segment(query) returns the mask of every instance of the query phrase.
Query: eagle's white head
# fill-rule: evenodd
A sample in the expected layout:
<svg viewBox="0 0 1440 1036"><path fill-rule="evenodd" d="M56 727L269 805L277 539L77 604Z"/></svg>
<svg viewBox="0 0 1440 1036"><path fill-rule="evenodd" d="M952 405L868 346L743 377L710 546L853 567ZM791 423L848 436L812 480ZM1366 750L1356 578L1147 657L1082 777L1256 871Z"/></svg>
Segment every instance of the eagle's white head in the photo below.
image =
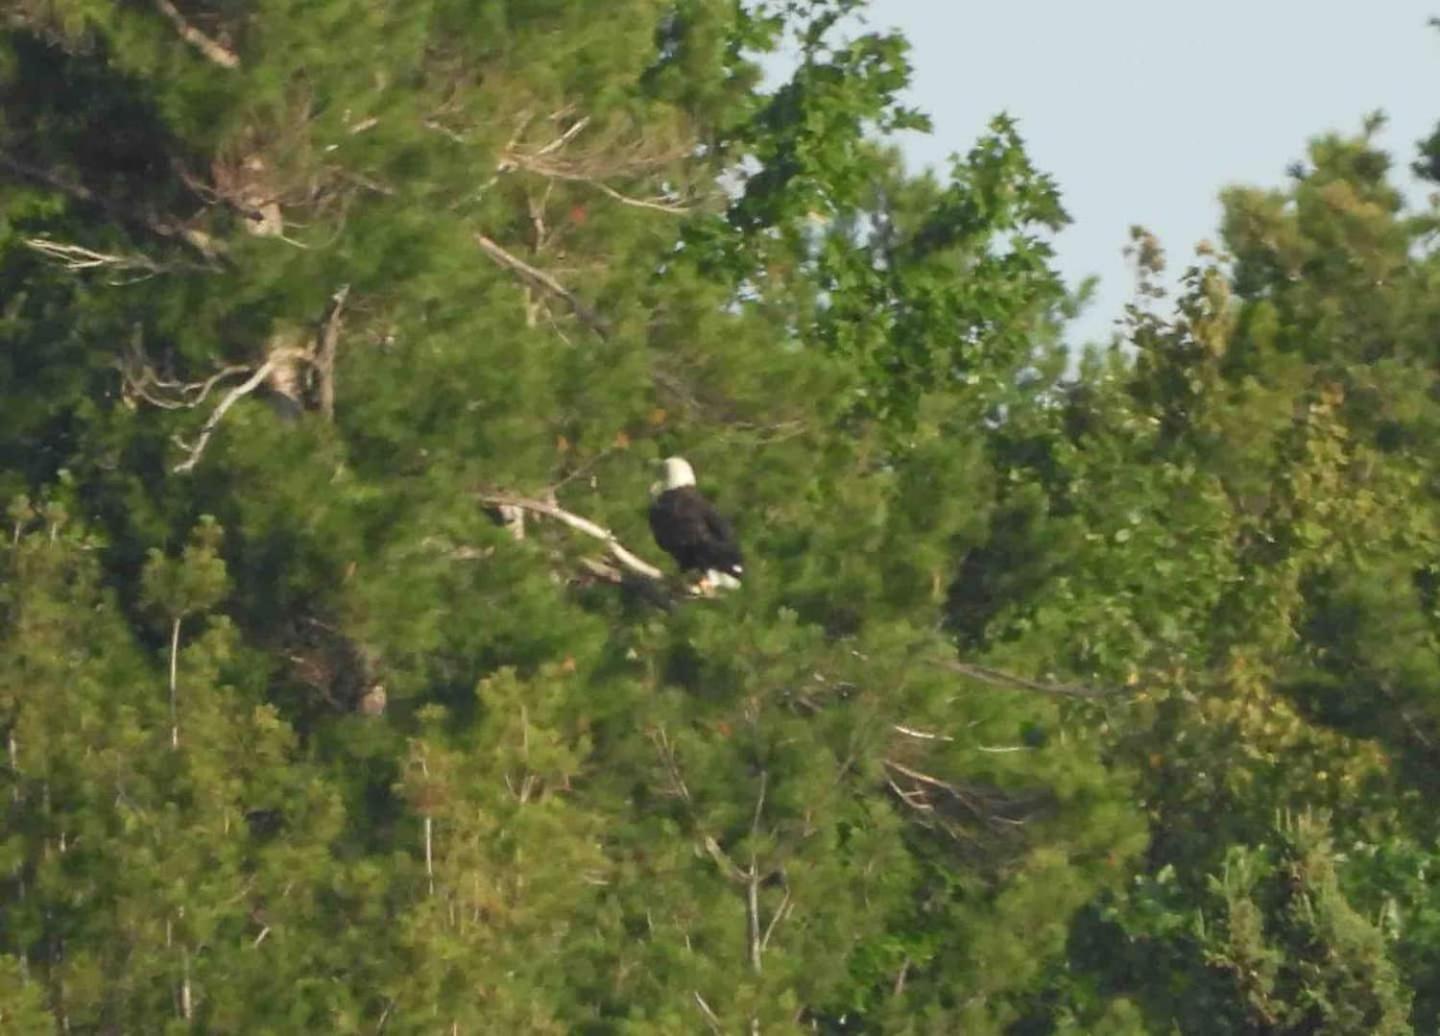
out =
<svg viewBox="0 0 1440 1036"><path fill-rule="evenodd" d="M696 482L693 470L689 462L679 456L667 458L661 463L662 471L662 479L651 487L652 496L670 490L688 486L694 486Z"/></svg>

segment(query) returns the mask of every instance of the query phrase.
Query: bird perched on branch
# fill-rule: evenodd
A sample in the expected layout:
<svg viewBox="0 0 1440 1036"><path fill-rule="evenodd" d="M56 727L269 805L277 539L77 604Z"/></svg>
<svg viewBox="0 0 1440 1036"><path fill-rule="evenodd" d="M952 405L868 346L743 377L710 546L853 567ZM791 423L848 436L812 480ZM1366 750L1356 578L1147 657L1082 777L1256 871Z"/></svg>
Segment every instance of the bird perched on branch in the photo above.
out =
<svg viewBox="0 0 1440 1036"><path fill-rule="evenodd" d="M687 461L679 457L670 457L662 462L663 478L651 487L652 502L649 513L649 521L656 543L674 558L684 573L700 572L697 589L704 593L714 589L734 589L739 587L742 570L742 554L731 525L697 489L693 469Z"/></svg>

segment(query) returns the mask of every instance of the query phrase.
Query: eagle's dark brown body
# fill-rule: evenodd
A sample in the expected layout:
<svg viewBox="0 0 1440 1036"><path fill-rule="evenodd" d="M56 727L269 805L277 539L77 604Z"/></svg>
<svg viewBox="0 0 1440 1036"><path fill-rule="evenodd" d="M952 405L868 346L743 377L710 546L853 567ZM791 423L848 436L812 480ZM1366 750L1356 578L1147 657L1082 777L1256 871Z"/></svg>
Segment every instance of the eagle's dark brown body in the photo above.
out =
<svg viewBox="0 0 1440 1036"><path fill-rule="evenodd" d="M731 525L693 485L685 485L663 491L654 499L649 512L650 525L657 544L676 559L682 570L706 573L718 573L740 580L743 558Z"/></svg>

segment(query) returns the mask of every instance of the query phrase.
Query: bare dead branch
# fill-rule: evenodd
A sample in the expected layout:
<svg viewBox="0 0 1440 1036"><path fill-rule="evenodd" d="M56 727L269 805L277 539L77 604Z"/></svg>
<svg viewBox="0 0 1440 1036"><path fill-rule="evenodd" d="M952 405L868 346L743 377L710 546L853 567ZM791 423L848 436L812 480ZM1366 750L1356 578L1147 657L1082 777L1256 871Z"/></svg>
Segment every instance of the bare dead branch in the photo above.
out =
<svg viewBox="0 0 1440 1036"><path fill-rule="evenodd" d="M889 759L884 759L883 764L910 779L918 782L947 792L958 797L962 797L958 788L953 784L915 770L902 764Z"/></svg>
<svg viewBox="0 0 1440 1036"><path fill-rule="evenodd" d="M725 877L735 883L744 884L748 883L748 875L746 871L738 867L729 856L712 836L706 835L702 843L707 852L716 862Z"/></svg>
<svg viewBox="0 0 1440 1036"><path fill-rule="evenodd" d="M900 724L893 724L892 729L905 736L919 740L930 741L951 742L955 739L948 735L941 734L919 730Z"/></svg>
<svg viewBox="0 0 1440 1036"><path fill-rule="evenodd" d="M556 504L507 494L495 494L481 493L479 499L488 505L517 507L529 512L555 519L572 528L604 543L610 555L626 569L652 580L664 580L664 574L660 569L643 560L622 545L611 531L594 522L565 510Z"/></svg>
<svg viewBox="0 0 1440 1036"><path fill-rule="evenodd" d="M747 884L747 917L750 939L750 961L752 972L757 976L762 973L763 956L762 935L760 923L759 896L759 874L752 857Z"/></svg>
<svg viewBox="0 0 1440 1036"><path fill-rule="evenodd" d="M319 404L322 415L328 420L333 420L335 397L335 359L341 326L342 314L350 289L348 284L341 286L332 296L328 312L323 322L316 346L314 362L319 382Z"/></svg>
<svg viewBox="0 0 1440 1036"><path fill-rule="evenodd" d="M231 389L216 407L201 429L193 445L176 440L188 453L187 458L171 469L177 473L188 473L194 469L220 422L231 407L241 398L253 392L271 373L278 364L295 356L297 352L302 356L307 355L301 350L277 350L244 382Z"/></svg>
<svg viewBox="0 0 1440 1036"><path fill-rule="evenodd" d="M427 536L421 540L420 546L439 552L449 559L460 561L471 561L484 560L492 556L494 552L494 547L478 548L463 544L456 544L444 537Z"/></svg>
<svg viewBox="0 0 1440 1036"><path fill-rule="evenodd" d="M692 211L691 207L668 201L637 198L626 195L598 180L587 179L585 181L613 199L625 205L671 214L685 214Z"/></svg>
<svg viewBox="0 0 1440 1036"><path fill-rule="evenodd" d="M535 155L543 157L561 149L588 126L592 117L587 115L579 119L569 127L557 138L537 151ZM563 118L567 111L563 110L552 115L552 119Z"/></svg>
<svg viewBox="0 0 1440 1036"><path fill-rule="evenodd" d="M525 540L525 511L521 508L511 505L500 505L497 509L501 521L514 540L521 541Z"/></svg>
<svg viewBox="0 0 1440 1036"><path fill-rule="evenodd" d="M758 836L768 785L768 771L761 770L759 788L752 818L750 862L747 877L747 916L750 938L750 959L752 970L757 976L762 973L763 953L763 935L760 919L759 894L760 872L755 854L754 843Z"/></svg>
<svg viewBox="0 0 1440 1036"><path fill-rule="evenodd" d="M204 380L195 382L183 382L159 377L144 355L138 343L132 343L119 363L122 376L122 398L131 405L136 397L151 405L168 410L193 408L203 403L215 386L225 379L248 372L250 368L244 365L227 366Z"/></svg>
<svg viewBox="0 0 1440 1036"><path fill-rule="evenodd" d="M1051 695L1090 699L1098 699L1124 693L1124 688L1103 689L1073 684L1062 684L1040 681L1018 676L981 665L954 660L945 660L932 663L938 667L961 674L990 685Z"/></svg>
<svg viewBox="0 0 1440 1036"><path fill-rule="evenodd" d="M478 233L474 236L478 245L498 264L518 274L528 282L544 289L564 300L582 322L603 339L609 338L609 330L605 321L589 306L551 276L515 256L487 236Z"/></svg>
<svg viewBox="0 0 1440 1036"><path fill-rule="evenodd" d="M787 885L784 891L783 897L780 905L772 916L761 939L760 948L762 953L767 950L770 940L779 924L793 908L790 889Z"/></svg>
<svg viewBox="0 0 1440 1036"><path fill-rule="evenodd" d="M145 256L137 254L104 253L76 244L53 241L47 238L26 238L23 243L31 249L57 262L66 270L72 272L81 272L98 269L117 271L137 271L142 275L131 280L142 280L162 272L162 266Z"/></svg>
<svg viewBox="0 0 1440 1036"><path fill-rule="evenodd" d="M42 184L83 203L97 206L118 223L140 228L159 236L182 241L200 254L204 259L212 261L224 255L225 246L205 232L144 213L99 194L82 184L78 183L55 171L31 164L0 151L0 167L24 179Z"/></svg>
<svg viewBox="0 0 1440 1036"><path fill-rule="evenodd" d="M670 214L687 214L692 207L660 199L643 199L624 194L597 177L567 170L562 166L546 163L521 154L509 153L501 164L502 171L513 168L549 179L588 185L616 201L629 206Z"/></svg>
<svg viewBox="0 0 1440 1036"><path fill-rule="evenodd" d="M712 1031L718 1034L724 1032L719 1019L697 989L692 993L696 1002Z"/></svg>
<svg viewBox="0 0 1440 1036"><path fill-rule="evenodd" d="M240 61L236 54L190 24L170 0L154 0L156 8L171 22L180 36L208 60L215 64L228 69L239 68Z"/></svg>
<svg viewBox="0 0 1440 1036"><path fill-rule="evenodd" d="M752 837L757 836L768 788L768 771L761 770L760 783L752 819L751 831Z"/></svg>
<svg viewBox="0 0 1440 1036"><path fill-rule="evenodd" d="M898 971L892 990L892 996L897 997L903 994L905 988L906 980L911 963L910 959L907 955L902 961L901 967Z"/></svg>
<svg viewBox="0 0 1440 1036"><path fill-rule="evenodd" d="M678 795L687 805L691 805L691 796L678 765L673 746L670 742L662 725L651 732L651 740L655 744L665 766L672 785L672 794Z"/></svg>

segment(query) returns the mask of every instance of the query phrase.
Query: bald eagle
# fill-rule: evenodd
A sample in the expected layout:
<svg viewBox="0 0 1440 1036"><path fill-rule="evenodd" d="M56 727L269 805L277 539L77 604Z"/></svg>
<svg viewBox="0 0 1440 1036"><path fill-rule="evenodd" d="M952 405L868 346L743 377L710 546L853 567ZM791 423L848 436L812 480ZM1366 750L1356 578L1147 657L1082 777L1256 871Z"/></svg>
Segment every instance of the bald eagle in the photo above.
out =
<svg viewBox="0 0 1440 1036"><path fill-rule="evenodd" d="M693 469L687 461L678 456L663 460L663 479L651 487L652 501L649 513L649 522L657 544L676 559L683 572L701 572L700 587L704 591L712 587L728 589L739 588L742 569L742 555L731 525L696 488Z"/></svg>

